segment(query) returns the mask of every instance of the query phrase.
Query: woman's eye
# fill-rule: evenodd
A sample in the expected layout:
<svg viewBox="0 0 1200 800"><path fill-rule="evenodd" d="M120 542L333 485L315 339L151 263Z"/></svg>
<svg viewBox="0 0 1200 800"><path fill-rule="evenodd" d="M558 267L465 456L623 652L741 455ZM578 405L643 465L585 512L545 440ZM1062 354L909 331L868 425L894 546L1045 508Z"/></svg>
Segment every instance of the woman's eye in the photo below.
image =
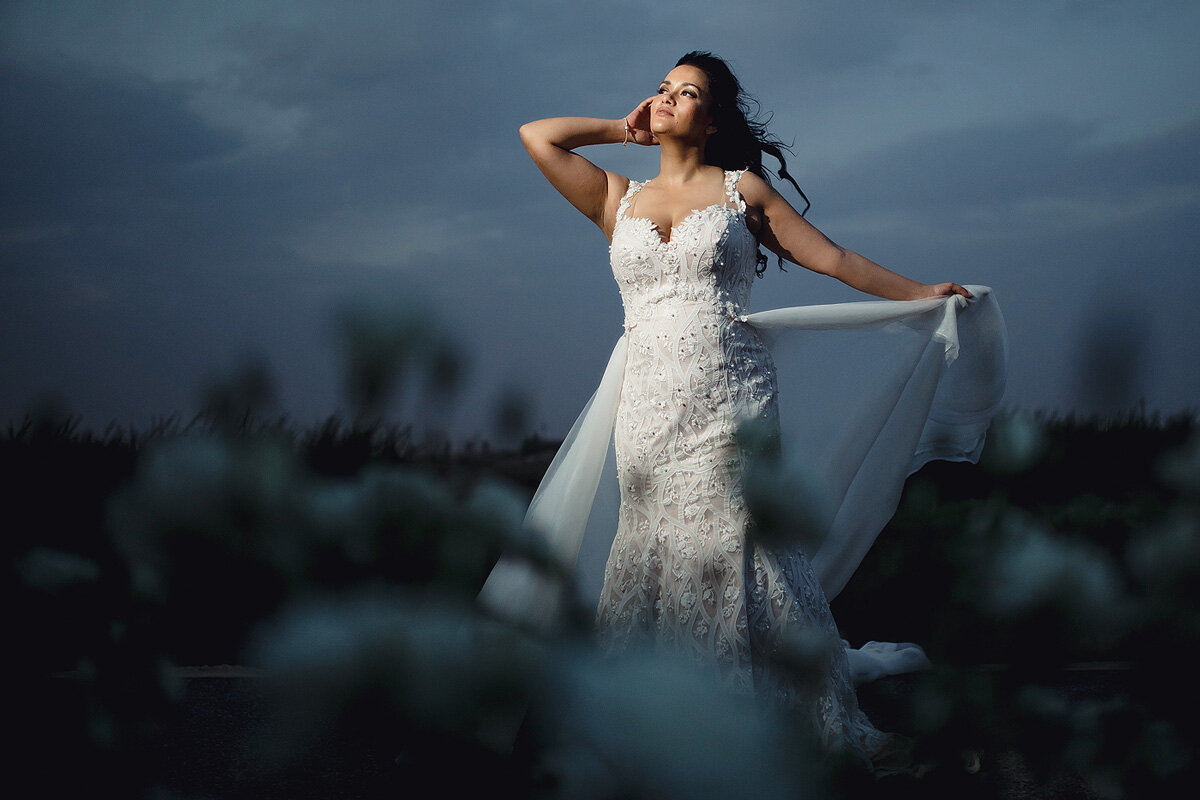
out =
<svg viewBox="0 0 1200 800"><path fill-rule="evenodd" d="M686 96L695 98L697 95L693 92L684 90L683 94Z"/></svg>
<svg viewBox="0 0 1200 800"><path fill-rule="evenodd" d="M667 90L663 87L659 87L658 91L657 89L657 94L662 94L666 92Z"/></svg>

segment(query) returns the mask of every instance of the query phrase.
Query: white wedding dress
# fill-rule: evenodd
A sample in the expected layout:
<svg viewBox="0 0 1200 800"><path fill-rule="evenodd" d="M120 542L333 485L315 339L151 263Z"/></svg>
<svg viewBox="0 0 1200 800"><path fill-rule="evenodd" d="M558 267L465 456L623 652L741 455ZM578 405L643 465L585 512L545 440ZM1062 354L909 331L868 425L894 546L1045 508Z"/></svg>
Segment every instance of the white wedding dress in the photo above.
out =
<svg viewBox="0 0 1200 800"><path fill-rule="evenodd" d="M878 676L925 663L919 650L871 644L859 651L837 651L816 694L789 681L771 666L772 654L790 631L837 635L827 598L838 592L894 511L905 476L931 458L976 459L990 418L1003 390L1004 324L987 287L970 287L977 300L941 298L907 302L866 302L747 313L759 245L746 225L744 201L736 188L743 172L726 172L724 198L692 213L664 237L650 220L636 215L636 197L643 184L632 180L618 211L609 254L625 310L625 329L599 387L557 455L527 512L527 524L542 532L586 595L601 597L596 618L604 647L613 652L644 644L680 653L732 686L809 714L825 745L871 758L886 739L859 710L853 687L856 674ZM775 550L756 544L742 481L753 455L739 441L738 430L750 422L770 443L818 478L828 511L828 533L811 559L798 548ZM866 330L891 348L864 387L834 384L866 402L836 402L823 411L799 409L799 424L780 427L780 390L772 350L787 346L789 338L845 329ZM559 604L553 583L520 560L504 558L490 576L481 597L493 611L534 624L549 624ZM802 376L796 392L814 396L821 376ZM972 351L949 371L966 339ZM601 481L601 476L615 461L616 477Z"/></svg>

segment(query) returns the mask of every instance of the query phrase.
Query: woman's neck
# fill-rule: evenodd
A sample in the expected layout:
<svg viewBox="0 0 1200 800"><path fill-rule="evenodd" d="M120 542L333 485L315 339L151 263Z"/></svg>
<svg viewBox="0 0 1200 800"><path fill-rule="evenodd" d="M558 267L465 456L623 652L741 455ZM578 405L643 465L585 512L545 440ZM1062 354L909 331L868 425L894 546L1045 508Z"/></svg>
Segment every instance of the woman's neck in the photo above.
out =
<svg viewBox="0 0 1200 800"><path fill-rule="evenodd" d="M655 180L668 184L685 184L704 171L707 166L703 160L704 144L681 142L670 139L660 139L660 171Z"/></svg>

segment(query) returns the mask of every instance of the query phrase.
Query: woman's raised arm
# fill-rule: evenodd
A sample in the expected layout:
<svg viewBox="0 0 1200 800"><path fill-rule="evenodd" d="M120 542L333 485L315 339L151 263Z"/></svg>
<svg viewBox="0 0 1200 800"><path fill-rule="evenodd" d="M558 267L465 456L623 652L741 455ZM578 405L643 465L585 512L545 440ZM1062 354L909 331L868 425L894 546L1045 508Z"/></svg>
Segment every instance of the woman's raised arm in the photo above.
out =
<svg viewBox="0 0 1200 800"><path fill-rule="evenodd" d="M616 205L628 186L628 179L601 169L572 150L586 145L629 142L641 144L654 144L649 131L636 124L627 129L629 118L641 121L636 115L650 104L647 99L625 119L610 120L578 117L549 118L527 123L520 128L520 135L523 143L535 163L549 181L571 204L600 227L610 237Z"/></svg>

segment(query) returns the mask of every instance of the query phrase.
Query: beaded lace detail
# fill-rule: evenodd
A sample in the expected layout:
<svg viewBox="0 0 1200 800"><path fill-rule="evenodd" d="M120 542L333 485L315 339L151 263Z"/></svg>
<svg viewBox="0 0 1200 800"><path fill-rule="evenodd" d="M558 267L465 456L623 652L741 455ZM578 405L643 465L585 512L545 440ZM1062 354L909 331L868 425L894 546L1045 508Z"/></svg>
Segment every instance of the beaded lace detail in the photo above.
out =
<svg viewBox="0 0 1200 800"><path fill-rule="evenodd" d="M859 711L844 652L836 649L824 684L814 693L782 677L770 664L783 635L798 630L837 637L827 600L805 554L773 551L747 544L746 531L753 525L744 496L742 476L747 457L735 435L739 425L756 420L777 431L775 366L756 331L744 322L756 265L757 241L745 224L746 203L737 190L742 171L725 174L725 198L690 214L663 237L652 220L629 215L631 201L645 184L633 180L619 206L610 249L612 269L623 298L629 353L614 433L621 503L618 530L606 568L597 618L605 647L617 652L642 642L684 653L731 685L809 714L826 745L870 757L886 739Z"/></svg>

